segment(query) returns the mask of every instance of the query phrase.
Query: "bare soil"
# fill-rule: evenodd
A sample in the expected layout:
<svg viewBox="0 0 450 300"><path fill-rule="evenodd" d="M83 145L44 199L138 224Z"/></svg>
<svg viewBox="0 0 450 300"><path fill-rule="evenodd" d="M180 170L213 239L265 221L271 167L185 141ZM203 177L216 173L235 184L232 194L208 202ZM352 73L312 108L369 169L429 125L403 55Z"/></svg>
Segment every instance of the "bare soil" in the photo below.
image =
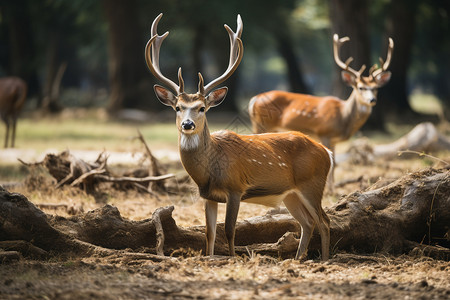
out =
<svg viewBox="0 0 450 300"><path fill-rule="evenodd" d="M395 256L387 253L369 253L365 254L345 253L332 249L332 258L325 262L314 260L299 261L259 255L254 253L235 257L206 257L187 248L174 251L172 258L158 262L118 253L108 256L78 257L54 257L50 259L38 260L23 258L0 261L0 299L450 299L450 262L407 253ZM149 219L156 208L169 205L175 205L173 216L179 226L204 225L203 205L196 192L195 187L181 182L177 182L180 194L176 195L159 195L158 199L135 191L121 192L107 189L102 204L82 191L67 187L55 190L51 178L41 170L34 170L31 177L18 184L6 183L7 190L22 193L36 205L45 204L64 204L58 208L42 208L48 215L65 217L75 213L101 207L106 203L117 207L123 217L133 220ZM335 195L325 197L323 205L328 206L338 201L340 197L358 190L364 190L373 185L381 186L393 181L406 173L423 169L429 166L437 166L439 162L427 157L411 156L406 158L389 161L378 161L362 165L349 162L341 164L336 169L336 182L350 182L338 187ZM268 209L260 205L242 204L239 216L240 220L265 214ZM167 167L181 179L185 174L180 165L171 162ZM219 223L224 220L224 206L220 205ZM443 153L439 159L450 161L450 153Z"/></svg>

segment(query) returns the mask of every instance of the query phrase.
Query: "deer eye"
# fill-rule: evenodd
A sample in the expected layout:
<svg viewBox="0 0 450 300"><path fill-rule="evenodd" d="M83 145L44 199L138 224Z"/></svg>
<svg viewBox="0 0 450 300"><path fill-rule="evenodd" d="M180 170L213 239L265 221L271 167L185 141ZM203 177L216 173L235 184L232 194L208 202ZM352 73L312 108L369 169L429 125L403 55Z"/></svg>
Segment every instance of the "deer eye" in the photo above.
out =
<svg viewBox="0 0 450 300"><path fill-rule="evenodd" d="M176 112L180 112L180 107L178 106L175 108Z"/></svg>
<svg viewBox="0 0 450 300"><path fill-rule="evenodd" d="M205 107L201 107L199 111L201 112L205 112Z"/></svg>

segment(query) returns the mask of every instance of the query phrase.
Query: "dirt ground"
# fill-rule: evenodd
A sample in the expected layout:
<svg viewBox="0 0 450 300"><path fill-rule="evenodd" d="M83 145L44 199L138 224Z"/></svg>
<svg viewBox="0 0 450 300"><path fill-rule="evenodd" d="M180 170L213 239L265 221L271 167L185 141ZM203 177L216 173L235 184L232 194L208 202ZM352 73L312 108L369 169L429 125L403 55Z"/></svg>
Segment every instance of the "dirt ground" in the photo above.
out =
<svg viewBox="0 0 450 300"><path fill-rule="evenodd" d="M246 256L230 257L205 257L198 253L187 250L190 245L186 245L186 249L182 249L172 257L159 262L152 261L135 256L116 254L108 256L78 257L54 257L44 260L20 259L0 262L0 299L450 299L450 262L406 254L394 256L386 253L370 253L366 254L344 253L331 248L331 259L325 262L317 260L298 261L250 253ZM105 191L104 203L96 202L93 197L73 188L64 187L55 191L52 180L42 171L34 170L33 179L18 184L10 183L4 184L9 191L22 193L36 205L45 204L62 204L66 206L55 209L42 209L49 215L68 216L70 206L84 212L102 206L106 203L116 206L123 217L133 220L149 219L156 208L168 205L175 205L173 216L179 226L204 225L203 202L199 200L194 186L186 189L179 181L180 191L179 195L159 195L158 199L135 191L127 192ZM438 161L432 158L413 156L387 161L381 160L367 164L341 163L336 170L336 182L351 182L338 187L335 195L325 196L323 206L328 206L355 190L364 190L374 184L381 185L391 182L408 172L438 165ZM239 220L265 214L268 209L261 206L248 204L240 206ZM180 165L173 163L168 166L168 171L177 173L177 178L182 178L185 174ZM219 222L224 220L224 206L219 205ZM438 158L450 162L450 153L444 153Z"/></svg>

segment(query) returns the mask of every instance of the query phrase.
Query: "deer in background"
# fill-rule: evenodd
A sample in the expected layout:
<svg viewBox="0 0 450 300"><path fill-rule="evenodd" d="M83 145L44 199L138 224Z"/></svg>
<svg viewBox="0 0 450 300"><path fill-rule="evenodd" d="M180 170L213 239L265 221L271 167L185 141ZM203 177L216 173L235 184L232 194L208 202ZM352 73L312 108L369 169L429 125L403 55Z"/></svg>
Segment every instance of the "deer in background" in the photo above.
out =
<svg viewBox="0 0 450 300"><path fill-rule="evenodd" d="M327 147L334 153L335 145L339 142L347 140L359 130L368 119L377 100L377 90L388 82L392 74L387 70L390 64L394 45L393 41L390 37L386 61L380 57L381 67L375 65L370 68L368 77L361 76L367 66L363 65L358 72L349 66L353 58L348 58L344 63L339 57L339 50L342 44L350 40L347 36L341 39L335 34L333 38L333 48L335 62L342 70L341 75L343 81L354 89L347 100L343 100L330 96L323 97L280 91L271 91L254 96L249 103L249 111L254 133L272 132L294 130L310 135ZM333 170L331 170L328 182L328 190L332 193L334 185Z"/></svg>
<svg viewBox="0 0 450 300"><path fill-rule="evenodd" d="M0 79L0 116L6 126L6 133L4 147L7 148L8 146L9 135L11 134L11 147L14 147L15 141L16 125L18 116L24 104L26 97L27 90L27 86L25 82L21 79L17 77L5 77Z"/></svg>
<svg viewBox="0 0 450 300"><path fill-rule="evenodd" d="M321 236L322 250L322 259L328 259L330 242L329 219L320 205L329 170L332 163L331 152L321 145L299 132L271 133L256 135L242 135L226 130L210 133L206 116L208 110L221 104L227 93L227 86L212 90L230 77L237 68L243 56L243 45L240 38L243 28L243 24L239 14L237 18L237 29L235 33L225 24L230 40L230 55L228 68L223 74L205 86L203 78L199 72L198 92L190 95L184 91L184 83L180 67L178 74L179 85L162 75L159 65L159 56L161 44L167 36L168 32L161 36L157 32L157 26L162 14L153 21L151 32L152 36L147 45L145 51L147 66L156 78L170 89L155 84L154 89L158 99L163 104L175 109L180 157L184 168L198 186L201 197L205 199L206 232L206 255L214 255L218 203L226 203L225 230L230 255L235 255L234 242L236 221L241 202L257 203L268 206L277 206L283 202L292 215L300 223L302 230L296 258L302 257L305 253L315 226L317 225Z"/></svg>

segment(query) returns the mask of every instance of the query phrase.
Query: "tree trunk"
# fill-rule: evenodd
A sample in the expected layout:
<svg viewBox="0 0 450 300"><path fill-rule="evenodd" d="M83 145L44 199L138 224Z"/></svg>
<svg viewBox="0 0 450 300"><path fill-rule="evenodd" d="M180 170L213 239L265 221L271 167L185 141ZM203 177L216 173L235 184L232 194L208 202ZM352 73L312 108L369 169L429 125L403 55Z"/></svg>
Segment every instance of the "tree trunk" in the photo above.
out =
<svg viewBox="0 0 450 300"><path fill-rule="evenodd" d="M44 109L49 112L54 113L61 111L62 107L59 100L53 92L55 84L59 84L57 77L59 67L60 56L59 54L61 46L61 32L56 28L49 28L50 32L48 34L48 41L46 45L46 65L45 80L43 88L43 95L40 107Z"/></svg>
<svg viewBox="0 0 450 300"><path fill-rule="evenodd" d="M437 76L436 89L437 94L443 105L443 114L446 120L450 120L450 76L448 76L448 71L450 68L450 58L448 54L450 50L450 41L447 36L450 36L450 29L448 25L448 18L450 15L450 1L442 0L433 2L436 11L437 25L430 38L432 46L436 46L436 48L432 48L433 52L437 52L436 59L437 60L436 65L437 66L439 75ZM445 10L445 14L442 14L441 10Z"/></svg>
<svg viewBox="0 0 450 300"><path fill-rule="evenodd" d="M38 94L40 89L36 69L36 65L35 56L36 58L34 36L32 33L31 28L29 8L28 0L18 0L16 1L9 1L8 5L2 6L2 10L3 18L8 28L8 36L7 40L9 41L8 56L6 59L8 75L18 76L27 82L28 88L28 97L33 96Z"/></svg>
<svg viewBox="0 0 450 300"><path fill-rule="evenodd" d="M384 111L389 110L402 115L409 114L413 112L409 104L409 95L407 81L407 74L411 59L411 52L414 39L416 13L418 4L416 0L410 1L402 0L392 1L390 10L391 12L387 30L387 36L384 40L387 42L387 37L392 37L395 44L393 56L389 70L393 73L389 83L379 91L379 100L377 105ZM368 122L374 122L376 118L371 118ZM385 45L384 49L388 48Z"/></svg>
<svg viewBox="0 0 450 300"><path fill-rule="evenodd" d="M298 58L295 53L291 36L290 38L289 32L283 32L283 33L275 35L277 42L279 52L285 61L287 68L287 74L290 87L290 91L296 93L302 93L309 94L310 91L305 82L303 78L302 72L300 68L300 63Z"/></svg>
<svg viewBox="0 0 450 300"><path fill-rule="evenodd" d="M134 0L129 1L119 0L103 0L102 3L103 8L109 28L108 32L109 44L109 66L110 88L109 110L112 114L123 108L137 108L148 107L155 108L159 105L157 101L148 101L149 95L153 97L152 84L153 78L146 69L145 61L143 56L145 43L141 38L144 36L139 25L137 11L137 2Z"/></svg>

